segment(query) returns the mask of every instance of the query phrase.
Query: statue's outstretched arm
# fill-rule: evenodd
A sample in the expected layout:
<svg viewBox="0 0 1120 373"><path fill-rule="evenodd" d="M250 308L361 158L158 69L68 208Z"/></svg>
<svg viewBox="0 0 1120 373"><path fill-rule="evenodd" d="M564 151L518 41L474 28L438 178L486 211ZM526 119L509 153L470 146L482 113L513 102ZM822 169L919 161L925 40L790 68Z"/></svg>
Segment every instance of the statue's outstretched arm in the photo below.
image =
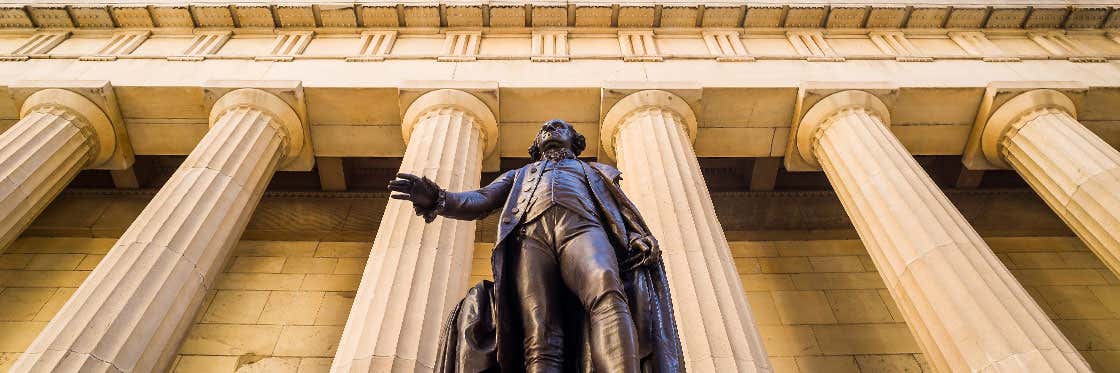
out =
<svg viewBox="0 0 1120 373"><path fill-rule="evenodd" d="M499 208L505 200L509 193L515 172L509 171L498 178L490 184L480 189L462 192L449 192L441 188L434 182L427 178L405 173L397 173L397 178L389 183L388 188L392 193L390 198L411 201L417 214L424 217L425 221L430 223L438 215L460 220L475 220L483 218Z"/></svg>
<svg viewBox="0 0 1120 373"><path fill-rule="evenodd" d="M445 192L445 205L438 215L461 220L476 220L484 218L502 207L510 193L516 172L512 170L501 175L488 185L477 190L460 192Z"/></svg>

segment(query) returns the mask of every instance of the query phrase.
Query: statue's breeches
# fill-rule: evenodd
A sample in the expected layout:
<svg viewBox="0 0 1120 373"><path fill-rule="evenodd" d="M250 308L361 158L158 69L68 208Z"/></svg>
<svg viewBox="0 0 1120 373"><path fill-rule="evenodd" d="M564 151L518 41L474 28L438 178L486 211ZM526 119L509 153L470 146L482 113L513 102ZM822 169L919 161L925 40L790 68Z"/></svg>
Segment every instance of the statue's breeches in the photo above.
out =
<svg viewBox="0 0 1120 373"><path fill-rule="evenodd" d="M591 363L597 372L638 372L635 329L625 298L614 249L606 233L600 224L560 206L553 206L534 220L523 225L519 235L521 245L514 257L515 283L524 329L526 372L561 372L564 359L564 306L561 302L565 287L577 296L587 314L590 330Z"/></svg>

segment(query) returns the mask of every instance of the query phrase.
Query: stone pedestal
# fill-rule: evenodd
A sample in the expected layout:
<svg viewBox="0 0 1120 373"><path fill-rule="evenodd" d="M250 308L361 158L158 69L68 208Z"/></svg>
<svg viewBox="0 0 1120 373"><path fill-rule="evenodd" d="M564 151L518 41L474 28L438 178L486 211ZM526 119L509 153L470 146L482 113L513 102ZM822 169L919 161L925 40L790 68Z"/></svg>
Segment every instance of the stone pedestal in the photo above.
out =
<svg viewBox="0 0 1120 373"><path fill-rule="evenodd" d="M475 222L438 218L429 225L415 214L411 202L391 199L386 208L331 370L335 372L432 372L434 367L441 327L445 317L463 295L468 285L475 237ZM404 116L403 125L407 147L400 171L426 176L451 192L479 188L483 158L495 150L497 131L495 117L485 104L470 94L463 91L444 89L426 93L411 104Z"/></svg>
<svg viewBox="0 0 1120 373"><path fill-rule="evenodd" d="M887 107L878 99L864 91L844 91L830 95L810 108L796 127L794 151L811 165L817 165L824 170L857 231L926 357L938 371L993 371L1052 372L1091 371L1088 365L891 132Z"/></svg>
<svg viewBox="0 0 1120 373"><path fill-rule="evenodd" d="M679 97L664 91L647 90L631 94L613 106L604 119L602 138L604 148L616 160L623 175L622 188L636 205L660 244L667 272L679 334L682 340L687 369L691 372L768 372L772 369L753 318L724 234L692 148L692 140L696 133L696 119L690 107Z"/></svg>
<svg viewBox="0 0 1120 373"><path fill-rule="evenodd" d="M290 106L271 94L256 89L241 89L226 94L214 106L211 116L211 129L105 257L14 365L12 372L78 371L129 372L153 372L167 369L205 293L241 234L273 173L285 160L300 152L299 145L303 143L301 122Z"/></svg>
<svg viewBox="0 0 1120 373"><path fill-rule="evenodd" d="M996 110L985 124L983 142L984 154L988 161L997 166L1014 168L1046 202L1114 273L1120 273L1120 152L1091 132L1075 118L1076 110L1071 100L1062 93L1051 90L1036 90L1020 94Z"/></svg>
<svg viewBox="0 0 1120 373"><path fill-rule="evenodd" d="M72 179L84 168L105 162L113 153L116 138L108 117L96 104L76 93L59 89L45 89L34 94L23 104L20 120L0 135L0 253L15 240Z"/></svg>

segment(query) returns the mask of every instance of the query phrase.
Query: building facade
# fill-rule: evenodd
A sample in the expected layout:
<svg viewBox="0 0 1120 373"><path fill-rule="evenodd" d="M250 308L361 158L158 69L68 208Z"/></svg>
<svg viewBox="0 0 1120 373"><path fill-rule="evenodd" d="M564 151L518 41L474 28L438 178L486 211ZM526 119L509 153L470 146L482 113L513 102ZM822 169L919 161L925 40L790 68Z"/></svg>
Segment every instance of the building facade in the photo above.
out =
<svg viewBox="0 0 1120 373"><path fill-rule="evenodd" d="M1052 0L991 3L897 1L834 4L796 0L753 2L624 1L544 2L318 2L0 1L0 369L15 372L430 372L443 317L471 284L490 277L489 258L496 222L422 221L406 203L387 199L384 187L398 170L423 174L452 190L472 189L529 160L526 149L542 122L556 117L569 121L588 138L587 158L616 165L623 173L622 185L662 244L687 366L691 372L1120 372L1120 5Z"/></svg>

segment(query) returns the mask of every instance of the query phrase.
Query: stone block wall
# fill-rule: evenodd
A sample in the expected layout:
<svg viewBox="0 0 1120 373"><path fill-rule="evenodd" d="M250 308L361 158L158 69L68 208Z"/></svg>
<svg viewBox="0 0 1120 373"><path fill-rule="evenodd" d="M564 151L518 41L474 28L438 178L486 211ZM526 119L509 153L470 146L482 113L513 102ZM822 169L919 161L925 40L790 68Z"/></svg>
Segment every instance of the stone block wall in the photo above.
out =
<svg viewBox="0 0 1120 373"><path fill-rule="evenodd" d="M225 269L206 298L181 348L172 372L328 372L359 283L372 244L368 242L265 241L242 241L236 248Z"/></svg>
<svg viewBox="0 0 1120 373"><path fill-rule="evenodd" d="M27 237L16 240L0 257L0 372L6 372L23 351L27 348L52 317L56 314L113 245L117 239L99 238L62 238Z"/></svg>
<svg viewBox="0 0 1120 373"><path fill-rule="evenodd" d="M273 241L241 241L197 316L172 370L176 372L327 372L371 246L369 242ZM931 371L859 240L769 241L733 241L730 246L776 372L874 372ZM1080 241L1072 237L988 237L990 246L1097 371L1120 371L1120 282ZM114 243L111 238L23 237L0 256L0 372L6 371ZM490 243L477 243L470 284L490 277L489 258Z"/></svg>

